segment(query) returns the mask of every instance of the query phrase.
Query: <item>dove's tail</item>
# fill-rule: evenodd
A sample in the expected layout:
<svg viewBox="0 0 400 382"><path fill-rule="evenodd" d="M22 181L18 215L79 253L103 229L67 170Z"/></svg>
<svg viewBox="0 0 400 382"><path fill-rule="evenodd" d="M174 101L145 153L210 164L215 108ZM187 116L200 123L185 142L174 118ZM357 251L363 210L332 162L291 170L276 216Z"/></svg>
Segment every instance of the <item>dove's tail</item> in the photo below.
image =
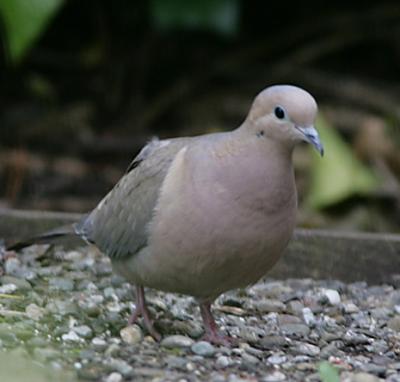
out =
<svg viewBox="0 0 400 382"><path fill-rule="evenodd" d="M26 247L30 246L34 244L50 244L56 242L60 238L68 236L77 236L76 229L76 224L69 225L63 226L46 232L37 236L32 237L24 240L18 241L6 247L6 249L9 250L17 251Z"/></svg>

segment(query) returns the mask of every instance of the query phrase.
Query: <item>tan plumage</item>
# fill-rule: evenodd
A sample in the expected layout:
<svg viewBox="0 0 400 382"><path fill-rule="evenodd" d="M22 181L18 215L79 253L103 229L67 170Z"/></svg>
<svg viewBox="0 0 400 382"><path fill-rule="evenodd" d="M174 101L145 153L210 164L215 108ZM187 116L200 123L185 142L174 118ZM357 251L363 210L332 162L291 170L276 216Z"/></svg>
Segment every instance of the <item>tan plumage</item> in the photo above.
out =
<svg viewBox="0 0 400 382"><path fill-rule="evenodd" d="M313 125L317 110L316 102L308 92L294 86L282 85L268 88L257 96L247 118L239 128L231 132L205 135L191 138L181 138L151 141L133 161L127 172L113 189L88 216L76 225L76 232L97 246L111 258L114 270L138 287L138 310L133 320L140 314L144 315L146 325L153 335L157 336L149 318L144 301L143 286L192 295L200 301L208 339L214 342L226 342L216 330L209 308L211 302L220 294L232 288L243 287L257 281L275 264L291 237L295 224L297 200L292 163L292 152L295 144L303 140L310 142L322 153L322 146Z"/></svg>

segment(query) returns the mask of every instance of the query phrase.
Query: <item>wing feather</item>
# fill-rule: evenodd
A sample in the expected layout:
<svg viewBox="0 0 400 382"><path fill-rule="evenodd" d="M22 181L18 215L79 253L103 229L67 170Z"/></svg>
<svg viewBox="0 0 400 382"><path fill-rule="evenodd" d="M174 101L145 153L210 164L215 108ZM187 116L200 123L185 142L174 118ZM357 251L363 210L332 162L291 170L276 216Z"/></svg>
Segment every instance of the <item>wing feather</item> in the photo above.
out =
<svg viewBox="0 0 400 382"><path fill-rule="evenodd" d="M147 244L148 235L147 228L153 216L162 184L172 162L179 150L187 144L190 138L180 138L168 140L154 140L144 147L128 168L126 173L115 186L103 199L95 209L76 226L76 232L88 241L95 244L99 249L112 258L119 258L132 255L136 253Z"/></svg>

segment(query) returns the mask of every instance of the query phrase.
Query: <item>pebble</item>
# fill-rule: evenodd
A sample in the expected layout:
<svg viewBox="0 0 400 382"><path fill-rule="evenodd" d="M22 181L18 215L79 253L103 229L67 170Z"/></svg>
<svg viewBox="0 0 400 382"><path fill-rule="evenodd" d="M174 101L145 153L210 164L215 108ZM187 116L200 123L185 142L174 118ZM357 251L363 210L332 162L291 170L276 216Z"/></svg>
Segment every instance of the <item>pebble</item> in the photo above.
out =
<svg viewBox="0 0 400 382"><path fill-rule="evenodd" d="M389 376L386 378L386 382L400 382L400 375L398 372L397 374L393 374Z"/></svg>
<svg viewBox="0 0 400 382"><path fill-rule="evenodd" d="M298 343L293 349L296 353L305 355L313 357L318 356L320 353L320 349L318 346L308 343Z"/></svg>
<svg viewBox="0 0 400 382"><path fill-rule="evenodd" d="M123 380L123 376L119 373L117 372L113 372L106 377L105 382L121 382Z"/></svg>
<svg viewBox="0 0 400 382"><path fill-rule="evenodd" d="M192 352L198 355L205 357L210 357L214 355L215 351L215 347L208 342L204 341L201 341L194 343L191 347Z"/></svg>
<svg viewBox="0 0 400 382"><path fill-rule="evenodd" d="M392 329L393 331L400 332L400 315L397 315L395 316L389 320L387 324L388 328Z"/></svg>
<svg viewBox="0 0 400 382"><path fill-rule="evenodd" d="M286 379L286 375L283 373L279 371L274 371L271 373L267 374L262 378L259 380L262 382L276 382L285 381Z"/></svg>
<svg viewBox="0 0 400 382"><path fill-rule="evenodd" d="M311 327L315 326L316 322L316 319L314 314L311 310L310 308L306 307L302 309L302 315L305 323L310 327Z"/></svg>
<svg viewBox="0 0 400 382"><path fill-rule="evenodd" d="M35 321L39 321L44 315L44 309L40 307L33 303L31 303L25 308L25 312L27 316L28 317Z"/></svg>
<svg viewBox="0 0 400 382"><path fill-rule="evenodd" d="M337 291L333 289L325 289L323 292L323 297L325 297L329 303L330 305L334 306L340 304L341 300L341 298L338 292L339 291Z"/></svg>
<svg viewBox="0 0 400 382"><path fill-rule="evenodd" d="M30 283L26 280L22 278L19 278L5 275L5 276L0 277L0 284L3 285L10 284L14 284L17 288L18 290L23 291L28 291L32 289L32 287Z"/></svg>
<svg viewBox="0 0 400 382"><path fill-rule="evenodd" d="M91 338L92 336L93 331L92 330L89 326L85 325L81 325L73 328L73 331L81 337L86 338Z"/></svg>
<svg viewBox="0 0 400 382"><path fill-rule="evenodd" d="M46 313L54 313L59 314L63 316L68 315L73 315L78 313L78 308L76 304L72 301L68 300L65 300L53 299L46 305L45 310Z"/></svg>
<svg viewBox="0 0 400 382"><path fill-rule="evenodd" d="M385 307L377 307L379 308L374 308L370 310L370 315L374 318L379 320L380 319L386 320L391 314L392 313L391 309L389 309Z"/></svg>
<svg viewBox="0 0 400 382"><path fill-rule="evenodd" d="M319 380L318 363L325 359L339 368L342 380L353 382L374 382L384 377L389 382L400 382L400 367L396 345L400 338L400 291L392 285L369 286L365 283L344 284L336 281L313 280L261 281L250 289L227 292L222 298L216 316L221 327L239 340L239 346L233 348L218 346L193 338L200 338L203 329L196 305L191 298L151 290L147 292L151 308L157 312L158 321L164 333L180 333L165 337L161 345L148 336L144 337L140 326L126 326L126 320L133 304L131 286L121 278L110 274L110 261L97 252L85 249L65 253L66 258L61 265L50 257L40 264L30 255L21 254L17 261L11 261L6 265L12 274L0 277L0 293L4 294L0 309L5 315L0 317L0 347L13 354L30 354L36 362L45 363L51 368L72 370L78 377L106 382L120 382L127 380L181 381L208 380L215 382L294 381L314 382Z"/></svg>
<svg viewBox="0 0 400 382"><path fill-rule="evenodd" d="M267 362L268 362L274 365L278 365L283 363L287 361L287 357L286 356L282 354L276 353L277 354L273 354L267 358Z"/></svg>
<svg viewBox="0 0 400 382"><path fill-rule="evenodd" d="M18 289L16 285L14 284L7 284L0 286L0 294L12 294L14 292Z"/></svg>
<svg viewBox="0 0 400 382"><path fill-rule="evenodd" d="M358 372L356 373L352 373L343 379L343 382L379 382L380 380L379 378L369 373Z"/></svg>
<svg viewBox="0 0 400 382"><path fill-rule="evenodd" d="M106 304L106 309L110 312L115 313L119 313L123 310L124 306L125 305L123 305L117 301L111 301Z"/></svg>
<svg viewBox="0 0 400 382"><path fill-rule="evenodd" d="M62 340L68 342L81 342L82 340L78 335L77 333L71 330L67 333L62 335Z"/></svg>
<svg viewBox="0 0 400 382"><path fill-rule="evenodd" d="M297 316L299 316L301 315L304 308L304 306L301 302L297 300L293 300L288 303L288 307L287 308L288 312L293 314Z"/></svg>
<svg viewBox="0 0 400 382"><path fill-rule="evenodd" d="M253 379L242 377L238 375L234 374L230 374L227 381L230 382L253 382Z"/></svg>
<svg viewBox="0 0 400 382"><path fill-rule="evenodd" d="M21 261L17 258L15 257L11 257L7 259L4 264L4 270L6 274L19 277L20 275L20 270L22 267Z"/></svg>
<svg viewBox="0 0 400 382"><path fill-rule="evenodd" d="M259 301L258 300L255 306L255 307L259 312L264 313L275 312L279 312L277 313L284 311L286 307L285 304L278 300L267 299L263 299Z"/></svg>
<svg viewBox="0 0 400 382"><path fill-rule="evenodd" d="M365 335L361 333L356 333L350 330L348 331L347 331L343 337L343 339L347 344L351 345L355 345L368 344L372 341L371 338L370 338Z"/></svg>
<svg viewBox="0 0 400 382"><path fill-rule="evenodd" d="M137 325L130 325L120 330L120 336L124 343L132 345L141 342L143 336L140 327Z"/></svg>
<svg viewBox="0 0 400 382"><path fill-rule="evenodd" d="M167 364L169 368L174 369L182 370L182 371L186 370L187 361L185 358L176 356L168 356L164 359Z"/></svg>
<svg viewBox="0 0 400 382"><path fill-rule="evenodd" d="M369 373L380 376L384 376L386 372L386 367L383 365L377 365L373 363L368 363L361 366L361 369L366 372Z"/></svg>
<svg viewBox="0 0 400 382"><path fill-rule="evenodd" d="M166 337L162 339L160 345L166 348L190 348L194 343L194 341L190 338L185 336L179 335L172 335Z"/></svg>
<svg viewBox="0 0 400 382"><path fill-rule="evenodd" d="M332 342L330 343L321 349L320 353L320 357L323 359L327 359L331 356L333 355L337 355L338 351L338 347L335 342Z"/></svg>
<svg viewBox="0 0 400 382"><path fill-rule="evenodd" d="M360 310L357 305L356 305L352 302L345 302L347 303L343 303L343 309L345 313L350 314L356 313Z"/></svg>
<svg viewBox="0 0 400 382"><path fill-rule="evenodd" d="M226 356L220 355L222 356L218 356L218 358L216 360L216 366L219 368L225 368L232 364L232 359Z"/></svg>
<svg viewBox="0 0 400 382"><path fill-rule="evenodd" d="M93 297L87 300L78 302L80 308L87 314L92 317L97 317L101 312L101 302L96 301Z"/></svg>
<svg viewBox="0 0 400 382"><path fill-rule="evenodd" d="M104 289L103 293L105 298L107 299L118 300L118 298L116 294L115 289L112 287L108 287Z"/></svg>
<svg viewBox="0 0 400 382"><path fill-rule="evenodd" d="M310 329L307 325L303 324L289 323L288 324L284 324L280 327L283 333L289 336L295 336L306 337L310 333Z"/></svg>
<svg viewBox="0 0 400 382"><path fill-rule="evenodd" d="M134 369L131 365L124 360L112 358L107 361L107 366L121 374L122 374L122 376L126 377L132 374Z"/></svg>
<svg viewBox="0 0 400 382"><path fill-rule="evenodd" d="M287 338L283 336L272 335L263 338L258 342L259 346L263 349L268 350L272 350L281 349L290 345L290 340Z"/></svg>
<svg viewBox="0 0 400 382"><path fill-rule="evenodd" d="M94 337L91 342L95 349L99 351L104 350L107 346L107 342L103 339L99 337Z"/></svg>
<svg viewBox="0 0 400 382"><path fill-rule="evenodd" d="M247 353L243 353L241 356L243 362L250 364L254 364L253 365L258 363L261 361L258 358L252 355Z"/></svg>
<svg viewBox="0 0 400 382"><path fill-rule="evenodd" d="M115 357L120 352L121 348L119 345L120 344L113 343L112 344L108 346L104 353L107 356Z"/></svg>
<svg viewBox="0 0 400 382"><path fill-rule="evenodd" d="M74 284L73 280L67 278L55 277L56 278L51 278L49 281L49 287L53 289L64 291L72 291L74 288Z"/></svg>

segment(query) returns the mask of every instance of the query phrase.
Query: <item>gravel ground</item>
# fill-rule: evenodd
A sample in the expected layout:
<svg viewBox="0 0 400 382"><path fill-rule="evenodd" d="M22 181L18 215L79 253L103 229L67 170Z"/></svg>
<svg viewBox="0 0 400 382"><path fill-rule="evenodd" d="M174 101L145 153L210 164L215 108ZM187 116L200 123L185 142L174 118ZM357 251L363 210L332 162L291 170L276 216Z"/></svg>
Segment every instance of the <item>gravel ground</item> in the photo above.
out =
<svg viewBox="0 0 400 382"><path fill-rule="evenodd" d="M318 367L324 359L337 367L342 381L364 382L383 381L400 382L400 285L367 286L364 282L345 284L339 281L315 281L310 279L264 280L250 288L228 293L220 297L214 306L215 317L222 328L238 339L238 345L232 348L218 347L200 340L202 329L198 308L192 298L148 290L148 301L152 312L164 337L158 344L137 325L127 327L127 319L134 305L131 286L112 273L109 261L93 248L65 251L44 246L35 246L16 256L3 256L0 260L0 347L5 357L16 356L31 359L48 370L67 371L70 379L91 380L113 382L129 380L140 381L226 381L233 382L256 381L320 381Z"/></svg>

